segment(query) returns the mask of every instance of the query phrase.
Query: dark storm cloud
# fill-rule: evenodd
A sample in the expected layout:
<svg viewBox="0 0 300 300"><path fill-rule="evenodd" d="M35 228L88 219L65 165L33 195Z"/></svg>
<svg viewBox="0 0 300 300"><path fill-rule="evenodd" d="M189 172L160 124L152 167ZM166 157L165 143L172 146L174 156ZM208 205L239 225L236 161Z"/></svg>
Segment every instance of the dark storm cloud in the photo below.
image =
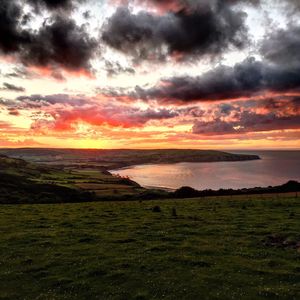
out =
<svg viewBox="0 0 300 300"><path fill-rule="evenodd" d="M220 66L199 76L194 77L188 76L182 76L164 79L157 85L151 88L144 88L137 86L134 91L128 94L134 99L138 98L146 101L157 100L160 102L181 103L182 104L194 101L212 101L243 98L248 97L264 92L273 92L300 91L300 26L291 23L286 29L280 29L276 30L262 41L260 52L263 60L258 61L253 58L248 58L232 67L224 66ZM121 91L111 91L110 95L116 97L120 95L124 96Z"/></svg>
<svg viewBox="0 0 300 300"><path fill-rule="evenodd" d="M172 12L162 15L156 15L143 11L135 14L125 7L118 8L114 15L108 20L103 29L102 39L110 46L118 50L131 55L138 59L152 59L150 58L162 59L168 54L176 56L180 58L188 54L214 56L220 54L230 46L241 48L247 39L246 34L246 28L244 24L245 14L240 11L233 10L230 6L220 1L213 2L204 1L199 8L191 10L185 9L176 12Z"/></svg>
<svg viewBox="0 0 300 300"><path fill-rule="evenodd" d="M280 66L268 64L258 61L253 58L249 58L233 67L221 66L200 76L194 77L187 76L170 78L162 81L160 85L149 89L144 89L137 86L131 96L146 100L159 100L167 102L181 102L223 100L230 99L236 99L242 97L248 97L263 91L274 91L278 92L296 90L300 90L300 66Z"/></svg>
<svg viewBox="0 0 300 300"><path fill-rule="evenodd" d="M84 26L78 26L74 20L66 16L56 15L45 20L41 28L37 31L25 30L20 27L20 23L23 17L21 7L16 1L5 1L0 2L0 52L7 54L17 54L25 65L31 65L48 67L51 66L59 66L69 70L76 70L83 69L90 70L90 60L93 56L96 50L97 44L96 40L89 36ZM55 7L59 1L47 1L48 5Z"/></svg>
<svg viewBox="0 0 300 300"><path fill-rule="evenodd" d="M22 50L22 49L31 43L33 33L28 30L21 29L21 25L27 24L32 17L30 14L24 14L22 8L21 3L14 0L1 0L0 3L0 51L4 53L4 54L15 53ZM38 0L25 0L37 5L42 3L50 7L56 7L65 6L72 1L69 0L62 1L58 0L54 1Z"/></svg>
<svg viewBox="0 0 300 300"><path fill-rule="evenodd" d="M25 88L18 86L8 83L5 82L4 81L3 86L0 90L3 90L17 92L24 92L25 90Z"/></svg>
<svg viewBox="0 0 300 300"><path fill-rule="evenodd" d="M7 53L15 52L19 51L21 46L29 42L29 33L23 30L21 30L19 22L22 16L22 11L21 7L12 0L12 1L5 0L1 0L0 3L0 52Z"/></svg>
<svg viewBox="0 0 300 300"><path fill-rule="evenodd" d="M293 66L297 65L300 66L300 26L291 24L286 30L281 29L275 32L270 36L263 41L260 51L263 57L268 60L274 62L272 63L279 64L289 66Z"/></svg>
<svg viewBox="0 0 300 300"><path fill-rule="evenodd" d="M27 63L40 66L47 66L53 64L57 64L71 70L86 69L90 69L89 60L93 57L97 44L94 39L90 38L84 27L85 26L77 26L74 20L66 18L60 16L56 16L42 26L38 33L31 36L31 41L29 45L27 45L21 55L23 63L27 64Z"/></svg>
<svg viewBox="0 0 300 300"><path fill-rule="evenodd" d="M163 81L161 85L147 90L137 87L136 90L136 96L145 100L160 99L167 101L172 101L185 102L201 100L220 100L230 98L237 98L243 96L248 96L255 92L259 91L264 83L264 67L261 63L256 61L252 57L233 67L221 66L200 76L194 77L187 76L170 78Z"/></svg>
<svg viewBox="0 0 300 300"><path fill-rule="evenodd" d="M31 4L37 9L39 9L45 7L50 10L55 10L59 9L70 10L77 4L84 2L86 0L24 0L27 2Z"/></svg>

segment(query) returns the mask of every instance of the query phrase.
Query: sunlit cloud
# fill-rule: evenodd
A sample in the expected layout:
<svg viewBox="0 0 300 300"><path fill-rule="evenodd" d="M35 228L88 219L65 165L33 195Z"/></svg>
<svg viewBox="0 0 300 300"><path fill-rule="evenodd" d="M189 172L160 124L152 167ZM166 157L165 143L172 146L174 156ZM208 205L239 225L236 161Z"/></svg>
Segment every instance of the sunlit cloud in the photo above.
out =
<svg viewBox="0 0 300 300"><path fill-rule="evenodd" d="M48 0L12 0L3 2L0 6L0 147L22 147L139 148L298 148L300 144L300 25L299 21L300 7L297 1L243 0L230 1L184 0L152 1L136 0L109 0L105 1L77 0L52 1Z"/></svg>

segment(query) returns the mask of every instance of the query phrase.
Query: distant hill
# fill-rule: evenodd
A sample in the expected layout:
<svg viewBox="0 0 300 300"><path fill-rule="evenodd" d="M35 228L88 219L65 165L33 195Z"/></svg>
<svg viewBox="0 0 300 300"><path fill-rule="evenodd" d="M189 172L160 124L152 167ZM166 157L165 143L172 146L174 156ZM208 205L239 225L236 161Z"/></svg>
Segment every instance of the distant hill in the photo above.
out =
<svg viewBox="0 0 300 300"><path fill-rule="evenodd" d="M124 167L141 164L149 164L190 162L205 162L236 161L255 160L260 159L258 155L236 154L212 150L167 149L157 150L133 150L127 149L107 150L87 149L83 150L79 149L58 149L24 148L22 149L0 149L0 153L17 158L21 158L29 161L67 166L77 166L90 164L90 168L94 166L99 167L101 166L106 169L111 169Z"/></svg>

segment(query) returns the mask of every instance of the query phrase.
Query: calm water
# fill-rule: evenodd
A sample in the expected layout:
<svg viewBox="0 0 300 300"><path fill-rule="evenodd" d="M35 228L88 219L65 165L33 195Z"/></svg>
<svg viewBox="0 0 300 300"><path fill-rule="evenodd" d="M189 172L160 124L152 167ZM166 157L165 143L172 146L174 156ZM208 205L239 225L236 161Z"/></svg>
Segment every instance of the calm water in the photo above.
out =
<svg viewBox="0 0 300 300"><path fill-rule="evenodd" d="M295 180L300 181L300 151L229 151L232 153L239 153L256 154L260 156L261 160L238 162L191 163L163 164L142 165L134 166L129 168L111 171L112 173L124 176L128 176L133 180L146 187L163 187L176 189L182 186L190 186L197 189L242 188L283 184L289 180Z"/></svg>

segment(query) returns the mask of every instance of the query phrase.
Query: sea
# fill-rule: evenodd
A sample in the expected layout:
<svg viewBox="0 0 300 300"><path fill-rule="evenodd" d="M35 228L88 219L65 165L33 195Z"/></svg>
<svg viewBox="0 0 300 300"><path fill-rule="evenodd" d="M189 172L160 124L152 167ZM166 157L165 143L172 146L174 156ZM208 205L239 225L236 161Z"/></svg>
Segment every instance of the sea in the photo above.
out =
<svg viewBox="0 0 300 300"><path fill-rule="evenodd" d="M112 170L109 172L123 176L127 176L134 181L147 188L151 188L156 187L170 189L177 189L183 186L189 186L199 190L208 189L212 189L216 190L222 188L226 189L230 188L234 189L271 186L283 184L290 180L295 180L300 182L300 151L266 151L244 151L226 151L231 153L250 154L255 154L260 156L260 160L229 162L190 163L186 162L171 164L152 164L138 165L116 170Z"/></svg>

